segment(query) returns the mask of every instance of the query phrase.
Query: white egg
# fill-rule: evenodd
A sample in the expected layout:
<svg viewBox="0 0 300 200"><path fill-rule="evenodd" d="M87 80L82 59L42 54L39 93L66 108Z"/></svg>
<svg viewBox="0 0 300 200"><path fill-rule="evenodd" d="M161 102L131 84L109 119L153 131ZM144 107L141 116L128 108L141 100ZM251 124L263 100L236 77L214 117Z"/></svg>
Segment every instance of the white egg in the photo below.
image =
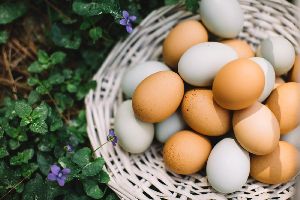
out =
<svg viewBox="0 0 300 200"><path fill-rule="evenodd" d="M274 87L275 83L276 75L275 77L275 72L273 67L266 59L259 57L258 57L249 58L260 66L264 73L265 78L265 82L264 89L261 95L258 100L260 102L262 102L267 99L267 98L271 93Z"/></svg>
<svg viewBox="0 0 300 200"><path fill-rule="evenodd" d="M162 143L165 143L168 138L177 132L184 129L186 125L180 113L179 112L175 112L175 113L165 120L155 125L155 135L157 140Z"/></svg>
<svg viewBox="0 0 300 200"><path fill-rule="evenodd" d="M122 91L123 91L127 98L131 98L136 88L144 79L152 74L153 74L160 71L166 71L171 69L164 64L160 62L156 61L147 61L142 63L141 63L128 69L123 78L121 84Z"/></svg>
<svg viewBox="0 0 300 200"><path fill-rule="evenodd" d="M224 65L233 60L239 58L235 50L227 45L221 43L215 42L203 42L205 43L198 44L192 47L185 52L180 59L178 66L178 72L183 80L192 85L197 86L209 86L212 84L213 80L217 73Z"/></svg>
<svg viewBox="0 0 300 200"><path fill-rule="evenodd" d="M132 100L127 100L122 103L118 109L115 118L115 133L119 140L118 143L125 151L132 153L141 153L148 149L153 141L154 135L154 125L150 123L143 122L139 120L135 117L134 112L132 108Z"/></svg>
<svg viewBox="0 0 300 200"><path fill-rule="evenodd" d="M299 152L300 150L300 124L299 126L288 133L282 136L281 139L288 142L289 143L295 146L298 150Z"/></svg>
<svg viewBox="0 0 300 200"><path fill-rule="evenodd" d="M215 145L210 154L208 159L206 168L207 176L209 182L213 188L222 193L231 193L236 191L242 188L242 187L246 182L248 178L250 171L250 162L249 153L237 144L236 140L229 138L225 138Z"/></svg>
<svg viewBox="0 0 300 200"><path fill-rule="evenodd" d="M225 38L233 38L237 36L241 31L243 27L244 17L243 12L238 1L236 0L202 0L200 4L200 13L201 19L207 29L216 35Z"/></svg>
<svg viewBox="0 0 300 200"><path fill-rule="evenodd" d="M262 41L260 45L258 53L260 57L262 57L266 59L271 63L274 68L276 76L279 76L287 73L293 66L295 59L295 50L293 46L288 40L281 36L273 36L275 37L270 37Z"/></svg>

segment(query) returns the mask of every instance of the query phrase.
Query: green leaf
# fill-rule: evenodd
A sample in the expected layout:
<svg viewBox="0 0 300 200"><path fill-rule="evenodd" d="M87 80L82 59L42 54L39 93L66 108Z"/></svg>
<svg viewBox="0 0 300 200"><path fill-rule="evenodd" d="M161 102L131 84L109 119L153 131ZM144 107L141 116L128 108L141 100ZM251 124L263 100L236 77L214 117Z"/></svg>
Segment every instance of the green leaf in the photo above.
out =
<svg viewBox="0 0 300 200"><path fill-rule="evenodd" d="M8 145L9 143L9 146L11 150L16 150L19 146L20 148L20 142L18 140L10 139Z"/></svg>
<svg viewBox="0 0 300 200"><path fill-rule="evenodd" d="M28 97L28 103L32 105L32 104L36 103L40 100L40 96L39 93L33 90L34 91L31 91Z"/></svg>
<svg viewBox="0 0 300 200"><path fill-rule="evenodd" d="M94 176L98 174L103 167L103 166L105 162L103 158L96 158L93 162L89 163L85 166L84 167L82 170L82 174L85 176Z"/></svg>
<svg viewBox="0 0 300 200"><path fill-rule="evenodd" d="M34 109L31 115L33 119L37 119L41 121L45 120L47 118L48 114L48 108L46 104L44 103L41 104Z"/></svg>
<svg viewBox="0 0 300 200"><path fill-rule="evenodd" d="M94 42L101 38L102 36L102 29L99 27L95 27L89 30L89 35L90 37L93 41Z"/></svg>
<svg viewBox="0 0 300 200"><path fill-rule="evenodd" d="M165 5L171 5L176 4L180 2L180 0L165 0L164 3L165 1Z"/></svg>
<svg viewBox="0 0 300 200"><path fill-rule="evenodd" d="M57 143L57 138L58 140L57 136L56 136L52 134L47 134L49 135L45 135L38 144L38 149L43 152L50 152L54 147Z"/></svg>
<svg viewBox="0 0 300 200"><path fill-rule="evenodd" d="M112 193L108 194L105 198L105 200L119 200L119 198L115 193Z"/></svg>
<svg viewBox="0 0 300 200"><path fill-rule="evenodd" d="M11 126L5 128L5 130L6 134L12 138L16 138L18 135L20 131L18 128L10 127Z"/></svg>
<svg viewBox="0 0 300 200"><path fill-rule="evenodd" d="M0 147L0 159L2 159L4 157L8 156L9 154L6 148L4 147Z"/></svg>
<svg viewBox="0 0 300 200"><path fill-rule="evenodd" d="M31 86L37 85L39 82L39 80L38 79L33 77L29 77L27 80L28 85Z"/></svg>
<svg viewBox="0 0 300 200"><path fill-rule="evenodd" d="M85 180L83 183L84 189L87 195L93 198L94 199L100 199L104 196L104 192L100 189L96 181L92 180Z"/></svg>
<svg viewBox="0 0 300 200"><path fill-rule="evenodd" d="M0 44L5 44L7 41L9 37L9 35L7 31L3 30L1 31L0 32Z"/></svg>
<svg viewBox="0 0 300 200"><path fill-rule="evenodd" d="M187 10L191 11L195 13L199 8L199 0L187 0L185 1L185 5L187 9Z"/></svg>
<svg viewBox="0 0 300 200"><path fill-rule="evenodd" d="M28 139L28 138L25 131L20 131L19 135L17 136L17 140L21 142L27 141Z"/></svg>
<svg viewBox="0 0 300 200"><path fill-rule="evenodd" d="M22 152L18 152L18 154L17 155L10 158L10 164L12 165L16 165L27 164L29 160L33 157L34 153L34 150L32 149L27 149Z"/></svg>
<svg viewBox="0 0 300 200"><path fill-rule="evenodd" d="M39 63L44 64L48 64L49 60L49 56L48 56L47 52L46 52L42 50L38 50L37 54L38 60Z"/></svg>
<svg viewBox="0 0 300 200"><path fill-rule="evenodd" d="M62 110L64 110L73 106L74 100L68 95L61 93L55 93L54 96L54 98L57 103Z"/></svg>
<svg viewBox="0 0 300 200"><path fill-rule="evenodd" d="M22 118L20 124L21 128L22 126L26 126L31 123L31 120L28 118Z"/></svg>
<svg viewBox="0 0 300 200"><path fill-rule="evenodd" d="M57 112L52 110L51 109L51 113L49 117L50 117L50 131L55 131L62 127L63 127L63 122L61 118Z"/></svg>
<svg viewBox="0 0 300 200"><path fill-rule="evenodd" d="M67 88L68 92L73 93L75 93L77 90L77 86L74 84L69 83L68 85L67 83Z"/></svg>
<svg viewBox="0 0 300 200"><path fill-rule="evenodd" d="M70 30L65 27L61 27L56 24L55 24L53 25L52 26L51 31L50 33L52 41L56 44L55 45L69 49L77 49L80 47L81 41L80 33L78 31Z"/></svg>
<svg viewBox="0 0 300 200"><path fill-rule="evenodd" d="M122 17L120 13L121 13L119 2L120 1L114 0L97 0L90 2L86 2L82 0L75 0L72 5L72 8L75 13L82 16L94 16L104 14L110 14L116 19L120 18Z"/></svg>
<svg viewBox="0 0 300 200"><path fill-rule="evenodd" d="M54 74L50 76L48 80L50 84L55 85L57 85L63 83L65 80L63 75L56 73L58 74Z"/></svg>
<svg viewBox="0 0 300 200"><path fill-rule="evenodd" d="M103 183L107 184L109 182L110 178L108 174L104 170L100 170L100 172L98 176L98 178L97 178L99 183Z"/></svg>
<svg viewBox="0 0 300 200"><path fill-rule="evenodd" d="M29 125L31 126L29 127L31 131L37 133L44 134L48 132L48 127L45 121L43 120L37 120L39 121L35 121Z"/></svg>
<svg viewBox="0 0 300 200"><path fill-rule="evenodd" d="M15 110L18 116L21 118L27 117L31 114L32 110L31 106L28 104L22 101L17 101L15 105Z"/></svg>
<svg viewBox="0 0 300 200"><path fill-rule="evenodd" d="M24 15L27 10L26 1L19 1L15 2L5 2L0 4L0 24L7 24Z"/></svg>
<svg viewBox="0 0 300 200"><path fill-rule="evenodd" d="M31 176L38 168L38 165L34 163L28 163L30 164L23 165L21 169L22 176L25 177Z"/></svg>
<svg viewBox="0 0 300 200"><path fill-rule="evenodd" d="M39 153L37 153L37 160L38 166L43 175L47 175L49 173L50 167L53 161L52 157L50 155Z"/></svg>
<svg viewBox="0 0 300 200"><path fill-rule="evenodd" d="M59 52L54 52L50 57L51 64L54 65L61 63L63 63L66 57L66 54L64 52L58 51Z"/></svg>
<svg viewBox="0 0 300 200"><path fill-rule="evenodd" d="M36 62L31 63L29 67L28 66L28 71L32 73L39 73L43 71L44 69L45 68L41 66L39 62L35 61Z"/></svg>
<svg viewBox="0 0 300 200"><path fill-rule="evenodd" d="M91 153L91 149L87 147L83 147L85 148L80 149L73 155L72 160L73 162L82 167L86 165L90 162Z"/></svg>
<svg viewBox="0 0 300 200"><path fill-rule="evenodd" d="M42 94L47 94L49 92L48 87L47 89L44 85L40 85L36 88L36 92L39 92L37 93L44 95Z"/></svg>

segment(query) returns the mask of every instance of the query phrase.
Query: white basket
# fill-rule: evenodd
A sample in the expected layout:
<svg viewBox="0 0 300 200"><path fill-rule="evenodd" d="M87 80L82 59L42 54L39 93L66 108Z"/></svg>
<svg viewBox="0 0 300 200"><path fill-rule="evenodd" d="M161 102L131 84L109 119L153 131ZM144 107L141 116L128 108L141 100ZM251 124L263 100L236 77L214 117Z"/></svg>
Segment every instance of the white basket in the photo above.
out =
<svg viewBox="0 0 300 200"><path fill-rule="evenodd" d="M96 152L96 156L102 156L106 162L106 168L111 178L109 185L121 198L130 200L137 199L217 199L288 199L292 197L295 191L294 181L280 185L266 185L249 179L246 184L241 190L231 194L225 195L216 192L209 184L206 177L199 174L188 176L183 176L167 172L164 165L161 152L162 148L162 144L154 143L145 153L137 155L132 155L123 151L118 145L115 147L111 144L104 145L101 149ZM116 113L118 105L123 101L122 91L120 89L120 83L125 70L127 68L147 60L161 60L162 48L162 42L172 27L182 20L189 19L200 19L200 15L194 15L186 11L183 6L167 6L154 11L145 18L134 30L125 41L118 42L113 49L97 73L94 77L98 84L96 89L90 92L86 98L86 106L88 129L88 135L93 149L95 149L107 141L106 138L108 132L114 125L114 117ZM298 53L300 34L298 20L296 16L299 12L297 8L285 0L239 0L244 12L245 19L243 31L239 34L239 38L248 41L255 49L261 40L269 36L276 35L281 35L288 39L295 47Z"/></svg>

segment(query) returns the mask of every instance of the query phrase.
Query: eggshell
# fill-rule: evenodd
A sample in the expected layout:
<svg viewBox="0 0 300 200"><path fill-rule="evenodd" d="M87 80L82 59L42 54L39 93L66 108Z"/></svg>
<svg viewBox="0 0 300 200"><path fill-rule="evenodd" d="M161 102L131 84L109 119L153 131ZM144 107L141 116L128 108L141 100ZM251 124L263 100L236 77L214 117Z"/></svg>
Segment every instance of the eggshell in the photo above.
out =
<svg viewBox="0 0 300 200"><path fill-rule="evenodd" d="M208 159L206 168L207 176L209 182L213 188L222 193L231 193L236 191L240 189L246 182L249 175L250 169L250 162L249 153L239 146L235 140L230 138L225 138L215 145L210 154Z"/></svg>
<svg viewBox="0 0 300 200"><path fill-rule="evenodd" d="M276 89L276 88L286 82L280 77L276 77L275 82L274 89Z"/></svg>
<svg viewBox="0 0 300 200"><path fill-rule="evenodd" d="M186 175L192 174L202 169L206 162L212 147L208 139L195 133L191 131L184 130L179 132L178 132L170 137L165 144L163 150L163 156L164 162L167 168L176 173Z"/></svg>
<svg viewBox="0 0 300 200"><path fill-rule="evenodd" d="M244 19L243 12L238 1L236 0L202 0L200 3L200 13L201 19L208 30L218 36L225 38L233 38L237 36L241 31L243 27Z"/></svg>
<svg viewBox="0 0 300 200"><path fill-rule="evenodd" d="M276 118L269 108L262 104L257 102L251 106L245 109L234 112L233 117L233 127L236 138L241 146L249 152L258 155L264 155L270 153L277 147L280 137L280 129L279 124Z"/></svg>
<svg viewBox="0 0 300 200"><path fill-rule="evenodd" d="M265 155L259 156L254 154L251 158L251 170L250 175L255 179L263 183L270 184L278 184L285 183L292 179L297 173L298 169L298 152L296 148L292 145L284 141L280 141L278 146L272 153Z"/></svg>
<svg viewBox="0 0 300 200"><path fill-rule="evenodd" d="M275 115L280 125L280 130L281 134L285 134L294 129L299 125L300 121L300 83L290 82L289 83L285 83L278 87L274 90L273 91L267 101L266 104Z"/></svg>
<svg viewBox="0 0 300 200"><path fill-rule="evenodd" d="M229 40L225 40L221 42L233 48L237 53L239 58L247 58L254 57L255 54L250 45L245 41L237 39L233 39Z"/></svg>
<svg viewBox="0 0 300 200"><path fill-rule="evenodd" d="M177 109L181 102L182 98L184 94L184 85L182 80L179 75L171 71L162 71L151 75L142 81L138 86L135 91L133 95L132 102L133 109L135 114L137 118L145 122L155 123L160 122L166 119L174 113Z"/></svg>
<svg viewBox="0 0 300 200"><path fill-rule="evenodd" d="M210 86L215 76L220 69L227 63L237 58L237 54L234 49L224 44L216 42L206 42L194 46L187 50L182 56L178 64L178 71L183 80L192 85L197 86Z"/></svg>
<svg viewBox="0 0 300 200"><path fill-rule="evenodd" d="M170 70L166 65L160 62L156 61L147 61L138 64L128 69L123 78L121 84L122 91L123 91L127 98L131 98L136 88L140 83L143 80L150 75L160 71L165 71Z"/></svg>
<svg viewBox="0 0 300 200"><path fill-rule="evenodd" d="M223 108L216 104L213 100L213 94L211 90L199 89L194 89L189 91L185 94L183 99L181 108L183 117L187 124L194 130L202 134L210 136L219 136L224 134L230 130L231 126L231 116L229 111Z"/></svg>
<svg viewBox="0 0 300 200"><path fill-rule="evenodd" d="M295 61L294 66L291 72L291 76L290 80L293 82L295 82L300 83L300 56L299 53L296 57Z"/></svg>
<svg viewBox="0 0 300 200"><path fill-rule="evenodd" d="M298 150L299 152L300 150L300 125L297 126L299 127L297 127L291 131L281 137L281 140L285 141L295 146Z"/></svg>
<svg viewBox="0 0 300 200"><path fill-rule="evenodd" d="M237 59L226 64L217 74L213 83L213 92L214 100L222 107L231 110L239 110L247 107L251 105L256 102L262 93L264 88L264 84L265 80L263 72L259 65L249 59Z"/></svg>
<svg viewBox="0 0 300 200"><path fill-rule="evenodd" d="M288 72L292 67L294 63L295 59L295 50L293 46L288 40L281 36L273 36L275 37L270 37L262 41L262 42L259 48L259 55L260 57L264 57L266 59L271 63L275 70L276 75L279 76L284 74Z"/></svg>
<svg viewBox="0 0 300 200"><path fill-rule="evenodd" d="M262 93L258 100L260 102L262 102L266 100L267 98L271 93L274 87L275 83L275 72L273 67L266 59L259 57L258 57L249 58L260 66L264 73L265 81L264 88Z"/></svg>
<svg viewBox="0 0 300 200"><path fill-rule="evenodd" d="M184 129L186 125L180 113L179 112L175 112L175 113L165 120L155 125L155 132L156 138L159 142L164 143L165 143L168 138L177 132Z"/></svg>
<svg viewBox="0 0 300 200"><path fill-rule="evenodd" d="M135 117L132 107L132 100L127 100L122 103L118 109L115 118L115 132L118 138L118 144L126 151L132 153L141 153L148 149L153 141L154 135L154 125L150 123L146 123L139 120Z"/></svg>
<svg viewBox="0 0 300 200"><path fill-rule="evenodd" d="M179 60L182 55L187 49L196 44L203 42L207 42L208 40L208 34L206 30L202 24L198 21L194 20L187 20L180 23L173 28L167 36L163 44L163 59L165 63L169 66L173 68L176 68Z"/></svg>

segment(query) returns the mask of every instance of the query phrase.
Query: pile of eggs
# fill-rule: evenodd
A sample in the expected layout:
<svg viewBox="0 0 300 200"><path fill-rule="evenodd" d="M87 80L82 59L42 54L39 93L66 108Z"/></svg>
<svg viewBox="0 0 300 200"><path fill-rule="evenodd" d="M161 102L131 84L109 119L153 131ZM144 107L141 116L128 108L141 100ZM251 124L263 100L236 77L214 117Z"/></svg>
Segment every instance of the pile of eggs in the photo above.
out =
<svg viewBox="0 0 300 200"><path fill-rule="evenodd" d="M235 38L243 28L243 12L236 0L219 1L213 0L202 0L200 6L201 22L194 20L187 20L180 23L173 28L167 36L163 44L163 62L149 61L134 66L127 71L122 80L121 87L127 99L119 107L115 117L115 130L119 140L119 145L126 151L132 153L142 153L149 148L155 136L159 142L164 143L163 152L163 158L166 168L175 173L185 175L197 173L205 167L208 180L212 187L223 193L229 193L239 190L246 182L249 176L262 183L271 184L285 183L292 179L298 172L298 149L294 146L300 147L300 57L295 55L295 49L289 41L280 36L270 37L262 41L256 52L244 41ZM224 39L217 41L208 41L209 35L207 29L210 33ZM220 12L215 12L216 7L220 8Z"/></svg>

